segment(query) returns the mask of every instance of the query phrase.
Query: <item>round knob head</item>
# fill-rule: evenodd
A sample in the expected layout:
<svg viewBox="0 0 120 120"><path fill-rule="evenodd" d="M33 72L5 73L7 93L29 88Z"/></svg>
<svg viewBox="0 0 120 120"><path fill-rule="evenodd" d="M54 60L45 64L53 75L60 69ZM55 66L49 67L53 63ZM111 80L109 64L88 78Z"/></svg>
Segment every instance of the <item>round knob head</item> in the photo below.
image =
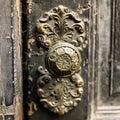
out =
<svg viewBox="0 0 120 120"><path fill-rule="evenodd" d="M53 46L51 48L48 52L48 55L47 53L45 60L46 58L46 66L48 70L51 74L56 76L63 77L69 76L80 70L80 66L82 59L81 61L81 56L79 51L78 50L74 45L67 43L58 43Z"/></svg>

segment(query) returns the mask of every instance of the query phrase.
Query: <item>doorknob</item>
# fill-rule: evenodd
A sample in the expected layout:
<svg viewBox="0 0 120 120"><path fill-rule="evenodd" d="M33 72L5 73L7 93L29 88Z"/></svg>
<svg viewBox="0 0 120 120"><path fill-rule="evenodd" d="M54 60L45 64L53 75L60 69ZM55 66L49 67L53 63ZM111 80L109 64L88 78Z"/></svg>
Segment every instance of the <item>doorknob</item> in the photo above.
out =
<svg viewBox="0 0 120 120"><path fill-rule="evenodd" d="M38 45L42 46L43 47L45 51L43 56L44 60L44 65L39 65L38 69L39 77L37 81L37 91L38 95L40 98L40 102L44 103L44 107L49 109L51 111L60 115L66 113L70 110L74 108L74 106L77 106L79 100L80 102L83 94L83 87L84 83L82 78L80 74L82 69L81 67L82 65L82 46L84 41L85 35L85 26L83 21L80 17L79 14L66 7L60 5L57 7L52 8L49 12L46 12L38 19L37 24L37 39Z"/></svg>

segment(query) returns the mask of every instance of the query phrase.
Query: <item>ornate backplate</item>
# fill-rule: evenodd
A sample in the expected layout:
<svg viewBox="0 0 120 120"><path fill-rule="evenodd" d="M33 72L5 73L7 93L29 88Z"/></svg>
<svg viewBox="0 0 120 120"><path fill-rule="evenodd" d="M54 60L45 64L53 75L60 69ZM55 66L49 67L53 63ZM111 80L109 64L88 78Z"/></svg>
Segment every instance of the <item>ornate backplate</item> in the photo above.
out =
<svg viewBox="0 0 120 120"><path fill-rule="evenodd" d="M40 98L40 102L44 103L44 107L49 109L51 111L60 115L61 115L67 112L75 107L81 99L83 94L83 87L84 83L82 78L80 74L81 72L82 60L81 53L83 49L83 44L85 36L85 28L83 20L80 17L76 12L74 12L66 7L59 5L59 6L52 9L48 12L45 13L38 19L37 24L37 37L38 49L42 50L42 51L44 62L38 66L38 70L39 76L37 82L37 91L38 95ZM41 46L43 47L38 47Z"/></svg>

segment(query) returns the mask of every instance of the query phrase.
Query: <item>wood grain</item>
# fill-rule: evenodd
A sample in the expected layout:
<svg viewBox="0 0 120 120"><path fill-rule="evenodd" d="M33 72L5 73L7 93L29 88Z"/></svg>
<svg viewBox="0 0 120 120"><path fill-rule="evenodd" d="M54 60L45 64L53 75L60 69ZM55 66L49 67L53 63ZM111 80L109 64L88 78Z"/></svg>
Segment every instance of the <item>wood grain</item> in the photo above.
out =
<svg viewBox="0 0 120 120"><path fill-rule="evenodd" d="M14 1L15 0L6 0L8 1L1 0L0 3L0 119L3 120L22 120L22 85L21 87L22 79L21 58L21 27L20 18L21 20L20 14L20 10L22 9L18 8L21 5L16 3L18 3L18 0ZM19 115L18 113L19 110Z"/></svg>

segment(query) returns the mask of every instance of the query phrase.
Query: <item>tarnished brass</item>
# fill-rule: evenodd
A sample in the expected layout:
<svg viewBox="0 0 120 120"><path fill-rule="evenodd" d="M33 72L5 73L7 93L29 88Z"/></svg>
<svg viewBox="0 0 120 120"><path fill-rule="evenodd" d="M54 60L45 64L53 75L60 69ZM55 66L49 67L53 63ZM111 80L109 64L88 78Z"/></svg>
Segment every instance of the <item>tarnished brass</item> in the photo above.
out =
<svg viewBox="0 0 120 120"><path fill-rule="evenodd" d="M81 58L80 53L76 47L74 45L64 42L62 43L60 42L52 46L48 52L48 54L46 56L46 66L48 70L51 74L56 76L59 77L66 77L71 75L74 74L74 73L79 71L80 69Z"/></svg>
<svg viewBox="0 0 120 120"><path fill-rule="evenodd" d="M37 85L38 87L37 91L40 98L40 102L44 102L44 107L49 109L53 112L58 114L61 115L67 112L77 105L78 101L81 101L81 98L83 94L83 88L82 88L84 84L83 80L80 74L82 61L81 53L82 51L82 47L85 35L85 30L84 23L77 13L61 5L59 5L59 6L52 9L48 12L44 13L42 17L38 19L37 26L37 42L45 49L44 56L45 66L40 65L38 68L38 73L39 71L40 76L37 81Z"/></svg>

